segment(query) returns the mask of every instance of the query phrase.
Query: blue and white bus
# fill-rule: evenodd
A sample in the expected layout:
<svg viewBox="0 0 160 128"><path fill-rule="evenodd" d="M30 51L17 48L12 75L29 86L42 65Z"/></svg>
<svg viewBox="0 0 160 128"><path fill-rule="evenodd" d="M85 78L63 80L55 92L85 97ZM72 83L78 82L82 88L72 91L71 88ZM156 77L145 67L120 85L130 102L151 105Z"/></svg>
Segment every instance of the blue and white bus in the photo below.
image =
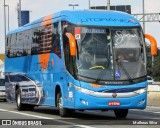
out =
<svg viewBox="0 0 160 128"><path fill-rule="evenodd" d="M65 116L72 110L114 110L115 116L119 118L122 117L122 118L126 117L128 113L128 109L143 109L146 107L147 97L147 87L146 54L144 36L139 21L130 15L122 12L114 11L108 11L75 10L71 11L63 11L49 15L11 31L7 34L6 45L5 68L6 74L5 83L7 100L16 101L18 110L32 109L36 106L52 106L58 108L60 116ZM151 42L151 51L152 55L156 55L156 42L153 37L149 35L145 35Z"/></svg>

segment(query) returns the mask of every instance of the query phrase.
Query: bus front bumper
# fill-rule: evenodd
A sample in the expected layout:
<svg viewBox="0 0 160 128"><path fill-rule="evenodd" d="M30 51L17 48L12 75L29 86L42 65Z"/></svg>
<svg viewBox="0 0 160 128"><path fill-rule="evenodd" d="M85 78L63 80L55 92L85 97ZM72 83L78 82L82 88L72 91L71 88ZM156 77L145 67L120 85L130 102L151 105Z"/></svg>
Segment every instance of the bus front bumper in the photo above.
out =
<svg viewBox="0 0 160 128"><path fill-rule="evenodd" d="M144 109L146 108L147 100L147 93L146 91L134 96L132 95L129 96L131 97L116 97L114 98L109 96L113 94L112 93L108 96L110 97L98 97L88 94L75 90L75 109L80 110L89 110L93 109L98 110L108 109L106 110L119 109Z"/></svg>

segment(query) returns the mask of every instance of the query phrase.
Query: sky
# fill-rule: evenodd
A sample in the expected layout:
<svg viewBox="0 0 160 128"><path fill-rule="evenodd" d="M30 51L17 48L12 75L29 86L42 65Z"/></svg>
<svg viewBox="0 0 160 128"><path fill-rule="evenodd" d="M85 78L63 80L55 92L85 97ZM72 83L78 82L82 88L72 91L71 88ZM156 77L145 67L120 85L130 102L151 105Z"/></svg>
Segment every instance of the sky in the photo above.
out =
<svg viewBox="0 0 160 128"><path fill-rule="evenodd" d="M79 4L79 6L74 8L77 9L88 9L88 0L21 0L22 8L22 10L29 10L30 12L30 21L33 21L44 16L63 10L70 10L73 8L70 6L67 5L69 4ZM137 14L142 14L142 0L110 0L111 5L131 5L132 7L132 14L139 13ZM10 30L14 29L18 27L17 12L17 2L18 4L19 0L5 0L6 2L6 5L9 5L10 11ZM159 48L160 46L160 22L151 22L145 24L145 33L152 34L150 35L154 36L157 41L158 45ZM4 53L5 49L4 38L4 9L3 4L4 6L4 0L1 0L0 1L0 26L0 53ZM160 0L144 0L145 1L145 13L160 13ZM107 5L107 0L90 0L91 4L91 6L103 6ZM8 14L7 10L6 8L6 13Z"/></svg>

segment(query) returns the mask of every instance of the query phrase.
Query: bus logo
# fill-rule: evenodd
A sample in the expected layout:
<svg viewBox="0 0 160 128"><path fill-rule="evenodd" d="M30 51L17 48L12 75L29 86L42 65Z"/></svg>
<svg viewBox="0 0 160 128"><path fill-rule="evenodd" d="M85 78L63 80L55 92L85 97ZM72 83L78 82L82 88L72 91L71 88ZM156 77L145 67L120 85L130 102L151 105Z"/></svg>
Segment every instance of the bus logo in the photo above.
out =
<svg viewBox="0 0 160 128"><path fill-rule="evenodd" d="M76 34L75 37L75 39L80 40L81 39L80 34Z"/></svg>
<svg viewBox="0 0 160 128"><path fill-rule="evenodd" d="M81 30L79 27L76 27L75 30L75 39L80 40L81 38L81 34L80 36Z"/></svg>
<svg viewBox="0 0 160 128"><path fill-rule="evenodd" d="M114 92L112 95L113 98L116 98L117 96L116 92L115 94Z"/></svg>

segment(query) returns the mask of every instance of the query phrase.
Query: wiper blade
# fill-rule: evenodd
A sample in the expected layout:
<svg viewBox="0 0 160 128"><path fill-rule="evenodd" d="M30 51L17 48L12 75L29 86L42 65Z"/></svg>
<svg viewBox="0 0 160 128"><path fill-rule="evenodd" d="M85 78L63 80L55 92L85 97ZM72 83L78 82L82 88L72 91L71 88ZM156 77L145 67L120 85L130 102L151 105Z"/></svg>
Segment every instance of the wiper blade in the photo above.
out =
<svg viewBox="0 0 160 128"><path fill-rule="evenodd" d="M100 79L103 74L104 71L107 72L105 69L106 68L102 69L101 69L96 79L96 83L97 83L102 79ZM108 59L108 62L110 62L110 59ZM108 66L106 67L109 67L109 63Z"/></svg>
<svg viewBox="0 0 160 128"><path fill-rule="evenodd" d="M115 61L117 62L117 66L118 64L122 69L125 74L130 82L133 83L134 83L130 75L125 68L123 64L119 58L118 57Z"/></svg>
<svg viewBox="0 0 160 128"><path fill-rule="evenodd" d="M97 83L102 79L100 79L103 73L103 71L106 69L101 69L96 79L96 83Z"/></svg>
<svg viewBox="0 0 160 128"><path fill-rule="evenodd" d="M90 77L81 75L77 73L76 75L80 77L85 77L83 78L91 79L95 80L95 78Z"/></svg>

